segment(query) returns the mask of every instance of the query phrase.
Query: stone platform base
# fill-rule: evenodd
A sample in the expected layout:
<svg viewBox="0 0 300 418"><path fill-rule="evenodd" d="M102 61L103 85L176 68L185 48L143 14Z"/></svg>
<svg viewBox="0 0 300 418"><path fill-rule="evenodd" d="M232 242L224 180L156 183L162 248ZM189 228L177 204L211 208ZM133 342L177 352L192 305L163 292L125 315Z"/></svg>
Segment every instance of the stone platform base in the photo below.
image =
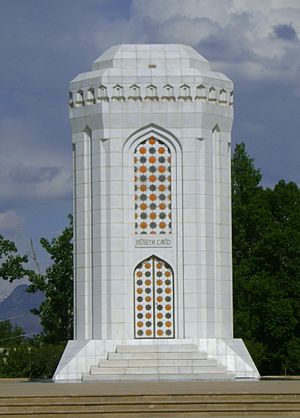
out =
<svg viewBox="0 0 300 418"><path fill-rule="evenodd" d="M300 417L300 386L299 381L273 381L213 382L206 382L142 382L107 382L68 384L36 383L0 383L0 418L59 418L63 417L82 418L86 417L93 418L105 417L114 418L148 418L153 417L162 418L213 417L234 418L241 417Z"/></svg>
<svg viewBox="0 0 300 418"><path fill-rule="evenodd" d="M123 380L213 380L251 379L256 380L260 378L259 374L242 340L238 339L202 339L198 340L190 339L162 340L77 340L69 341L55 373L53 378L54 382L70 381Z"/></svg>

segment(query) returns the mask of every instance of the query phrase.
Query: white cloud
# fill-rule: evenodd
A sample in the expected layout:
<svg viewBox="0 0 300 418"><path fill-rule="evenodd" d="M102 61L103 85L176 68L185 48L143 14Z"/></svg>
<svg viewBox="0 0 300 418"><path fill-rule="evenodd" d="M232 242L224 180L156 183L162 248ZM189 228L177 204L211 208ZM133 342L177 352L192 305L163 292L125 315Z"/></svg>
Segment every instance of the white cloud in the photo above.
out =
<svg viewBox="0 0 300 418"><path fill-rule="evenodd" d="M219 64L232 62L232 70L236 73L236 62L239 63L239 74L243 77L258 79L288 77L297 81L300 67L300 50L299 46L300 32L300 4L298 0L254 0L250 1L240 0L180 0L149 0L145 1L133 0L131 14L128 24L130 26L143 22L142 28L151 27L148 33L148 41L154 38L158 42L179 42L187 43L195 47L204 55L212 50L221 58ZM284 31L289 31L294 37L284 36ZM278 27L283 29L278 31Z"/></svg>
<svg viewBox="0 0 300 418"><path fill-rule="evenodd" d="M23 226L23 218L18 215L14 210L9 210L4 212L0 212L0 233L7 232L16 232L20 230Z"/></svg>
<svg viewBox="0 0 300 418"><path fill-rule="evenodd" d="M167 25L162 25L160 32L165 42L174 43L182 43L192 45L197 45L200 39L205 39L209 36L213 36L217 34L220 29L219 25L211 22L208 18L194 18L190 19L186 17L178 17L170 20Z"/></svg>
<svg viewBox="0 0 300 418"><path fill-rule="evenodd" d="M207 17L213 22L222 23L228 22L228 17L232 7L232 0L187 0L183 2L180 0L149 0L145 2L138 0L134 0L132 10L138 16L147 17L156 22L163 24L168 21L180 17L184 17L188 19L191 19Z"/></svg>
<svg viewBox="0 0 300 418"><path fill-rule="evenodd" d="M300 69L300 0L185 0L132 0L129 16L116 18L112 20L100 17L97 26L90 34L88 46L103 51L112 45L123 43L184 43L192 46L212 62L216 70L223 71L225 67L231 76L252 80L288 80L292 83L297 83Z"/></svg>
<svg viewBox="0 0 300 418"><path fill-rule="evenodd" d="M14 200L25 201L30 199L37 200L41 200L65 198L70 196L72 188L71 169L71 153L70 148L68 155L64 155L60 144L56 141L51 142L40 132L38 127L35 127L32 120L25 121L18 119L5 118L0 121L0 194L2 202Z"/></svg>

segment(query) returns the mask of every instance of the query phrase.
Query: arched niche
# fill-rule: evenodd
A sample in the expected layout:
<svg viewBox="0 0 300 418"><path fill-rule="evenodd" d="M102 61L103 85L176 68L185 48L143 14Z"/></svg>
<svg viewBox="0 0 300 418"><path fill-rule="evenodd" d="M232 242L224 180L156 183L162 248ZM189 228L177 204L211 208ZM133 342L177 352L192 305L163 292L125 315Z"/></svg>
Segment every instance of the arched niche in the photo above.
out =
<svg viewBox="0 0 300 418"><path fill-rule="evenodd" d="M157 256L153 255L148 258L140 262L134 269L134 319L135 323L134 327L135 331L134 334L136 339L152 339L175 338L175 323L174 300L174 277L173 270L169 264Z"/></svg>

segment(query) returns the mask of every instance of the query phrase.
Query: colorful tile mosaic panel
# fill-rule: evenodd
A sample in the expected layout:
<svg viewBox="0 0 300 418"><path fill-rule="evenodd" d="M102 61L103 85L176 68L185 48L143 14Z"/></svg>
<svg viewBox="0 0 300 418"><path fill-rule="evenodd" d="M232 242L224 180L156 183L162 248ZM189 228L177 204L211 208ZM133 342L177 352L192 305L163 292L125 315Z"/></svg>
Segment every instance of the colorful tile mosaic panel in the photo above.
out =
<svg viewBox="0 0 300 418"><path fill-rule="evenodd" d="M172 230L171 209L171 152L167 145L153 136L138 145L134 153L134 165L135 175L134 179L135 197L135 234L171 234Z"/></svg>
<svg viewBox="0 0 300 418"><path fill-rule="evenodd" d="M174 282L172 269L168 264L153 255L138 265L134 272L135 292L135 338L174 338Z"/></svg>

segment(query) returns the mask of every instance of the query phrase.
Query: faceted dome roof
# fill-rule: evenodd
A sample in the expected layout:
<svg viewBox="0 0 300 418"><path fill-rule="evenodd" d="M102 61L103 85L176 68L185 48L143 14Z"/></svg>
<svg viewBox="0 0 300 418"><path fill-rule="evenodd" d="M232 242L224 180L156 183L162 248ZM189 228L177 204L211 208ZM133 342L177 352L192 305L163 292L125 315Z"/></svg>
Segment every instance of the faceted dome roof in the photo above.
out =
<svg viewBox="0 0 300 418"><path fill-rule="evenodd" d="M186 45L176 44L123 44L114 46L105 51L99 58L94 61L92 69L95 70L112 67L116 68L120 67L124 68L128 68L132 67L133 60L137 62L150 68L155 68L156 65L162 67L173 61L177 66L180 59L182 68L198 67L204 70L209 70L209 65L208 61L191 47Z"/></svg>
<svg viewBox="0 0 300 418"><path fill-rule="evenodd" d="M72 88L79 88L83 87L80 83L101 77L103 83L127 83L131 84L136 83L177 83L204 82L203 77L221 81L221 83L217 83L218 87L228 89L232 88L232 82L224 74L211 70L209 62L201 55L190 46L179 44L124 44L111 47L95 60L92 66L92 70L84 73L79 74L72 80L71 84L76 83Z"/></svg>

